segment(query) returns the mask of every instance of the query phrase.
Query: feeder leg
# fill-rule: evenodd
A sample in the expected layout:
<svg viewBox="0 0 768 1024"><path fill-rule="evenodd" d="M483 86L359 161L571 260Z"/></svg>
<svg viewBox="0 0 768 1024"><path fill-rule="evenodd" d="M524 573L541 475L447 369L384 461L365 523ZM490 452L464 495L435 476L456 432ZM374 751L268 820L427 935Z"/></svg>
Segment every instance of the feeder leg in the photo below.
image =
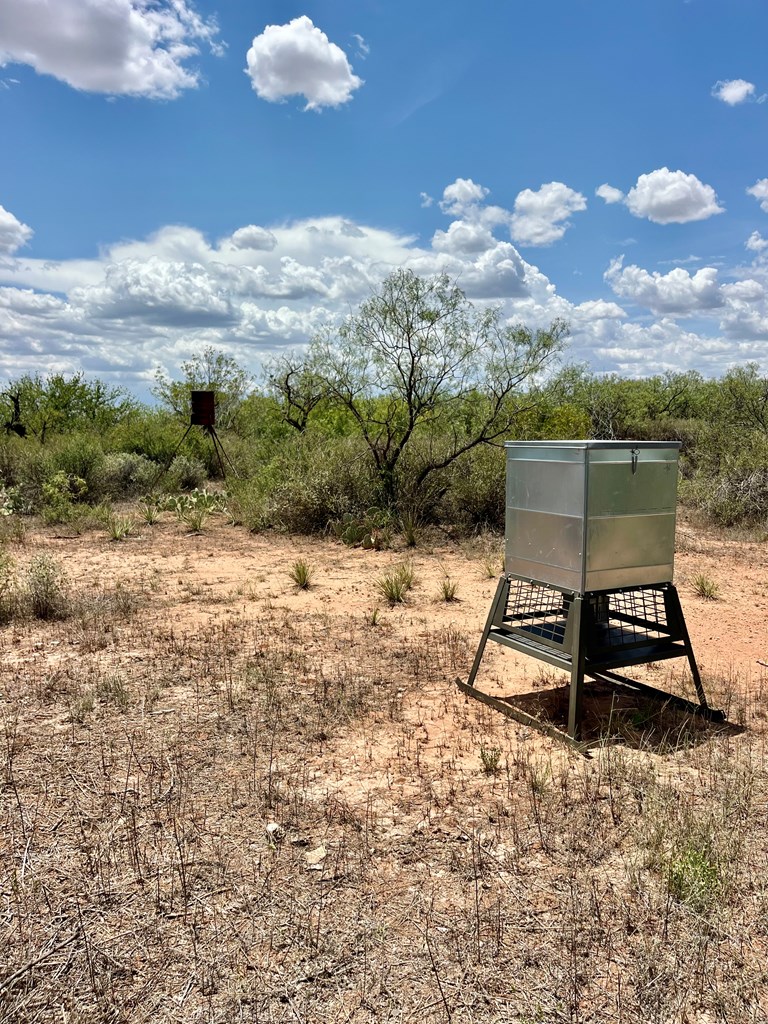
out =
<svg viewBox="0 0 768 1024"><path fill-rule="evenodd" d="M582 706L585 663L585 650L582 608L583 603L581 596L575 595L570 605L569 616L572 633L571 674L569 695L568 734L574 740L580 739L583 710Z"/></svg>
<svg viewBox="0 0 768 1024"><path fill-rule="evenodd" d="M210 426L205 428L211 439L222 473L222 477L226 479L226 472L224 462L228 464L234 476L238 476L234 466L221 441L214 426Z"/></svg>
<svg viewBox="0 0 768 1024"><path fill-rule="evenodd" d="M670 605L673 613L677 618L677 623L679 631L684 643L687 658L697 696L701 707L707 710L708 704L687 627L678 592L674 585L670 585L667 591L665 600L669 609Z"/></svg>
<svg viewBox="0 0 768 1024"><path fill-rule="evenodd" d="M187 436L193 426L190 423L187 427L183 435L172 452L162 469L162 470L154 482L156 484L164 477Z"/></svg>
<svg viewBox="0 0 768 1024"><path fill-rule="evenodd" d="M510 580L504 575L500 578L497 588L480 641L467 682L467 686L473 686L491 629L501 624L507 604L510 586Z"/></svg>

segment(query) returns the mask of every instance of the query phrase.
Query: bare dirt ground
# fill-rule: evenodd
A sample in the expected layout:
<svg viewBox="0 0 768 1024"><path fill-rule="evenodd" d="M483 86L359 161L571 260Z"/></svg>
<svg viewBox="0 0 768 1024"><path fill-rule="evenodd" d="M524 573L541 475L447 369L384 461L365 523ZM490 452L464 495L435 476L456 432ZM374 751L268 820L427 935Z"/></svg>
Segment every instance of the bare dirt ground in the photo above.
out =
<svg viewBox="0 0 768 1024"><path fill-rule="evenodd" d="M622 705L623 741L584 756L459 695L453 681L468 672L502 564L500 537L457 543L440 534L422 538L414 550L362 551L334 540L250 534L219 519L197 536L168 517L117 544L100 531L70 537L62 527L34 530L12 552L21 573L34 554L47 553L65 567L71 584L67 617L49 623L17 618L0 627L3 764L0 786L0 1021L609 1021L701 1024L768 1020L768 833L766 829L768 662L768 547L765 542L728 540L680 522L675 576L710 701L728 711L729 724L720 728L638 702ZM500 695L564 694L563 677L539 663L490 645L477 682ZM376 580L407 559L417 579L404 604L388 606ZM685 666L677 662L644 670L654 683L690 696ZM298 558L315 569L311 588L299 591L289 575ZM717 601L697 597L692 582L702 574L720 587ZM456 582L456 601L444 601L444 580Z"/></svg>

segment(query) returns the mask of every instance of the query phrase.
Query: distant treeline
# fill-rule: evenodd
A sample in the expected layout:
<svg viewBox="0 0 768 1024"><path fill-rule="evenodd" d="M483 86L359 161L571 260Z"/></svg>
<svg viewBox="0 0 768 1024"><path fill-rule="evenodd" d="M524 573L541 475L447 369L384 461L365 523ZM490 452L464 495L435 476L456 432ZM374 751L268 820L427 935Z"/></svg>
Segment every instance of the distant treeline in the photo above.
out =
<svg viewBox="0 0 768 1024"><path fill-rule="evenodd" d="M477 422L487 416L487 397L478 392L466 394L435 424L428 416L412 430L389 479L383 478L357 416L332 396L322 396L300 417L275 384L231 393L225 375L217 380L186 380L183 389L213 386L221 396L220 436L239 473L228 481L242 518L252 528L274 527L303 532L323 530L332 522L365 515L373 508L392 516L445 524L462 531L504 527L504 440L578 438L682 441L680 499L720 525L768 524L768 378L751 364L711 380L693 372L636 379L592 374L582 368L567 367L543 384L506 398L507 430L493 442L476 443L442 465L451 454L475 435ZM192 430L162 480L157 479L181 439L189 414L179 387L173 405L144 406L122 390L83 377L54 374L46 378L25 376L5 385L0 403L5 430L0 440L0 488L8 510L56 516L57 510L149 494L157 484L166 489L195 487L221 475L214 449L202 430ZM382 393L367 407L369 438L373 423L385 436L388 418L405 413L398 401ZM219 369L239 369L221 356Z"/></svg>
<svg viewBox="0 0 768 1024"><path fill-rule="evenodd" d="M0 398L0 504L6 512L39 513L50 520L76 515L79 508L167 489L192 488L221 474L213 445L201 429L191 430L177 456L172 458L189 418L189 392L209 388L217 394L217 430L238 473L227 481L232 511L253 530L269 527L301 532L323 531L331 524L377 521L436 523L464 532L504 528L504 440L577 438L682 441L680 499L720 525L768 525L768 379L754 363L731 370L719 379L706 379L696 372L662 374L642 379L597 375L580 366L557 367L569 328L559 321L540 331L502 325L497 310L477 310L447 278L421 279L401 270L337 330L315 339L304 354L274 359L258 384L231 358L211 348L181 366L176 382L159 373L153 390L157 406L142 405L123 389L77 374L25 375L5 383Z"/></svg>

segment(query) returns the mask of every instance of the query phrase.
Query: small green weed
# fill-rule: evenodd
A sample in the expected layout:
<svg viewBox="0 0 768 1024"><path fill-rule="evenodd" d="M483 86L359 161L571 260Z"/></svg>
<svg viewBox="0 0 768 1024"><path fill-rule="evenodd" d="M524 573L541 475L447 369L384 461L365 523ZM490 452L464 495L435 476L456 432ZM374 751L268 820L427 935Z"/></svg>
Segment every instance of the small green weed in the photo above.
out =
<svg viewBox="0 0 768 1024"><path fill-rule="evenodd" d="M15 560L0 547L0 622L6 622L13 618L17 610L18 600L16 585Z"/></svg>
<svg viewBox="0 0 768 1024"><path fill-rule="evenodd" d="M501 750L496 747L489 747L481 746L479 751L483 774L491 776L497 775L500 771L501 759Z"/></svg>
<svg viewBox="0 0 768 1024"><path fill-rule="evenodd" d="M102 703L114 705L123 712L128 709L130 702L130 694L123 678L117 674L111 674L101 678L96 685L96 696Z"/></svg>
<svg viewBox="0 0 768 1024"><path fill-rule="evenodd" d="M400 524L402 533L407 547L412 548L417 546L418 538L418 534L420 522L418 516L411 512L405 512L401 517Z"/></svg>
<svg viewBox="0 0 768 1024"><path fill-rule="evenodd" d="M702 913L712 908L721 890L721 879L717 859L708 843L700 844L692 838L685 841L679 850L671 856L667 866L666 877L667 888L674 898L698 913Z"/></svg>
<svg viewBox="0 0 768 1024"><path fill-rule="evenodd" d="M493 579L497 578L504 568L504 562L503 557L496 551L486 553L481 560L481 570L483 578L489 579Z"/></svg>
<svg viewBox="0 0 768 1024"><path fill-rule="evenodd" d="M69 717L71 722L79 724L83 724L90 713L92 713L95 707L95 698L93 692L89 690L84 692L74 699L70 705L69 712Z"/></svg>
<svg viewBox="0 0 768 1024"><path fill-rule="evenodd" d="M0 545L7 543L12 543L22 546L26 543L27 535L27 528L24 522L18 514L4 514L0 507Z"/></svg>
<svg viewBox="0 0 768 1024"><path fill-rule="evenodd" d="M32 616L44 620L64 617L68 610L66 600L68 584L65 572L55 560L46 555L38 555L31 560L26 570L24 579L26 603Z"/></svg>
<svg viewBox="0 0 768 1024"><path fill-rule="evenodd" d="M376 588L391 605L404 602L406 595L415 583L415 575L411 563L403 563L376 580Z"/></svg>
<svg viewBox="0 0 768 1024"><path fill-rule="evenodd" d="M455 602L457 599L457 582L446 575L442 580L440 586L440 599L448 603Z"/></svg>
<svg viewBox="0 0 768 1024"><path fill-rule="evenodd" d="M308 590L312 585L315 574L315 569L308 564L305 560L300 559L295 562L290 571L289 575L298 590Z"/></svg>
<svg viewBox="0 0 768 1024"><path fill-rule="evenodd" d="M693 578L692 582L692 586L697 596L709 600L716 600L720 595L720 590L719 585L706 574L700 573Z"/></svg>
<svg viewBox="0 0 768 1024"><path fill-rule="evenodd" d="M106 518L105 525L109 539L116 542L124 540L128 536L132 534L135 528L135 523L132 518L121 516L113 513Z"/></svg>
<svg viewBox="0 0 768 1024"><path fill-rule="evenodd" d="M142 500L138 506L138 511L142 521L151 526L159 522L161 514L160 502L156 499L148 497Z"/></svg>
<svg viewBox="0 0 768 1024"><path fill-rule="evenodd" d="M204 506L190 507L183 511L179 517L181 522L185 525L191 533L200 534L204 531L210 517L210 510Z"/></svg>

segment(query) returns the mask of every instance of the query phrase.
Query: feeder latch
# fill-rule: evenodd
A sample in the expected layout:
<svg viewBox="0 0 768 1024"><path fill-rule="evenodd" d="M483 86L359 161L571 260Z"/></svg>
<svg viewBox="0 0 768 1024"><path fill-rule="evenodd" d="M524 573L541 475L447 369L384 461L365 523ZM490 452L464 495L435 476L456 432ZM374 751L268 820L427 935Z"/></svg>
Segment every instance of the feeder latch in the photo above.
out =
<svg viewBox="0 0 768 1024"><path fill-rule="evenodd" d="M632 474L636 474L639 455L639 448L631 448L631 460Z"/></svg>

